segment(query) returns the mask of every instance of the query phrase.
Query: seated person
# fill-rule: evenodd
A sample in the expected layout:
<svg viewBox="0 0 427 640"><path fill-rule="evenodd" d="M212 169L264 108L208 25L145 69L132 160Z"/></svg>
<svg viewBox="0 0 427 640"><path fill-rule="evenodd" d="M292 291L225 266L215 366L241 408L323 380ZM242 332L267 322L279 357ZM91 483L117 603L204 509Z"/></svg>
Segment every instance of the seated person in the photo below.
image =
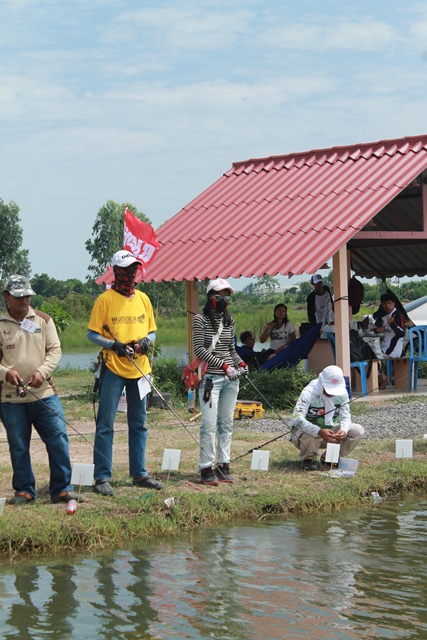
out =
<svg viewBox="0 0 427 640"><path fill-rule="evenodd" d="M325 368L319 376L305 387L298 398L291 420L292 429L291 442L300 452L301 465L304 470L314 471L320 468L317 458L319 448L326 443L335 443L340 444L340 456L345 457L357 446L364 434L363 426L352 422L349 404L349 399L342 370L333 364ZM320 459L321 464L325 464L325 453Z"/></svg>
<svg viewBox="0 0 427 640"><path fill-rule="evenodd" d="M262 343L266 342L269 337L270 339L270 354L277 353L293 342L296 338L295 326L288 320L287 309L286 304L280 303L274 307L274 319L266 325L260 337L260 342Z"/></svg>
<svg viewBox="0 0 427 640"><path fill-rule="evenodd" d="M406 328L405 323L406 319L404 313L396 307L396 300L394 294L386 293L381 296L381 306L373 315L375 322L375 332L384 336L381 342L381 349L383 354L391 358L398 358L402 355L403 345L403 339L405 335Z"/></svg>
<svg viewBox="0 0 427 640"><path fill-rule="evenodd" d="M257 368L270 357L275 354L273 349L264 349L260 352L254 351L255 338L253 333L249 331L245 331L240 334L240 340L243 346L236 346L236 350L238 354L247 365L251 369Z"/></svg>
<svg viewBox="0 0 427 640"><path fill-rule="evenodd" d="M334 311L332 295L329 288L323 283L323 277L319 274L314 274L311 278L311 283L314 289L307 297L307 311L309 322L313 323L322 322L323 325L334 325Z"/></svg>

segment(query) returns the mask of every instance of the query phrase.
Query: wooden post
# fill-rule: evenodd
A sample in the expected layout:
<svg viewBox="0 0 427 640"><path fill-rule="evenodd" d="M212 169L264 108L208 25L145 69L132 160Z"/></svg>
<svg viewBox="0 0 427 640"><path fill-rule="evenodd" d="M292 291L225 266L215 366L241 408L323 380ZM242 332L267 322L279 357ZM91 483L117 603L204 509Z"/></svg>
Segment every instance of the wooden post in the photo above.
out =
<svg viewBox="0 0 427 640"><path fill-rule="evenodd" d="M192 335L193 335L192 328L193 317L199 312L199 289L197 280L186 280L187 325L188 347L188 357L190 363L194 359Z"/></svg>
<svg viewBox="0 0 427 640"><path fill-rule="evenodd" d="M336 363L343 371L344 375L350 377L350 356L349 333L349 318L348 291L348 273L347 248L345 244L333 257L334 293L335 337L336 335Z"/></svg>

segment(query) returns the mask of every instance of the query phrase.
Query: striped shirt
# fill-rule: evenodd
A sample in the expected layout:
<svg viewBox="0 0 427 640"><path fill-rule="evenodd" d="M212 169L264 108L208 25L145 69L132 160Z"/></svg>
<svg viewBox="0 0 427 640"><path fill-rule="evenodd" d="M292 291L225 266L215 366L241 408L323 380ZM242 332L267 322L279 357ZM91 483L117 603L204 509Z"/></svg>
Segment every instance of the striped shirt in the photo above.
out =
<svg viewBox="0 0 427 640"><path fill-rule="evenodd" d="M207 374L216 375L225 374L221 366L225 363L232 367L237 367L242 361L235 349L235 321L232 317L230 325L223 327L220 338L213 351L209 352L208 348L212 345L212 341L218 330L219 324L223 314L213 313L213 317L215 321L216 330L213 330L212 325L209 318L202 313L198 313L193 320L193 347L195 356L208 363Z"/></svg>

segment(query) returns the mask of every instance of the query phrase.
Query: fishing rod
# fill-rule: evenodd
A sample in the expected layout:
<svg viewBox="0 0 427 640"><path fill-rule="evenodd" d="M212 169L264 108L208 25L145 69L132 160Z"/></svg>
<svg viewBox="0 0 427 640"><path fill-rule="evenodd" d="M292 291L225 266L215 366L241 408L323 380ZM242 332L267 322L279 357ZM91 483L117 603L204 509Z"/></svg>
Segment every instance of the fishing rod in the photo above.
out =
<svg viewBox="0 0 427 640"><path fill-rule="evenodd" d="M76 432L76 434L89 444L95 451L105 459L109 461L107 457L100 451L96 448L93 442L92 442L66 419L65 416L57 412L53 409L41 398L39 398L29 385L24 385L23 380L16 388L16 394L22 398L26 397L27 392L34 397L36 401L40 404L52 415L58 418L62 419L66 426L67 426Z"/></svg>
<svg viewBox="0 0 427 640"><path fill-rule="evenodd" d="M165 398L159 389L153 384L151 376L147 376L138 365L133 358L135 352L128 344L126 348L128 360L133 363L133 364L141 375L148 383L155 392L161 399L165 405L172 413L184 429L197 445L204 455L208 456L197 440L189 430L184 422ZM108 332L112 339L118 341L110 329L107 324L103 324L103 329ZM247 374L243 370L238 372L237 373L237 377ZM226 480L224 475L225 481L232 485L232 483ZM223 475L221 470L218 469L219 473Z"/></svg>

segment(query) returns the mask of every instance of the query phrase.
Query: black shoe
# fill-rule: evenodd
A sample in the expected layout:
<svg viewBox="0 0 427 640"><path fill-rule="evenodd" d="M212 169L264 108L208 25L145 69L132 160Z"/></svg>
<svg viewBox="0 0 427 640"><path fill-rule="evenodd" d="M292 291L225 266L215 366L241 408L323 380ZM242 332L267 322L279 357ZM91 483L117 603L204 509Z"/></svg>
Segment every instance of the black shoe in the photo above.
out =
<svg viewBox="0 0 427 640"><path fill-rule="evenodd" d="M147 475L140 478L133 478L133 485L149 489L159 490L163 489L163 484L155 479L151 476Z"/></svg>
<svg viewBox="0 0 427 640"><path fill-rule="evenodd" d="M106 480L102 481L97 481L95 485L93 485L93 491L98 494L105 496L113 496L114 494L113 488L111 486L110 482Z"/></svg>
<svg viewBox="0 0 427 640"><path fill-rule="evenodd" d="M319 470L319 464L316 459L313 458L313 457L309 457L307 458L301 462L301 465L304 470L311 471L315 471Z"/></svg>
<svg viewBox="0 0 427 640"><path fill-rule="evenodd" d="M80 495L76 492L72 491L64 491L59 494L51 496L51 503L58 503L62 502L67 503L71 500L75 500L80 503L84 502L84 496Z"/></svg>
<svg viewBox="0 0 427 640"><path fill-rule="evenodd" d="M235 481L234 480L230 473L229 463L225 463L221 464L217 464L216 468L215 468L214 472L218 480L221 482L233 483Z"/></svg>
<svg viewBox="0 0 427 640"><path fill-rule="evenodd" d="M212 467L208 467L208 468L201 469L201 483L207 485L217 486L219 483L218 479Z"/></svg>

